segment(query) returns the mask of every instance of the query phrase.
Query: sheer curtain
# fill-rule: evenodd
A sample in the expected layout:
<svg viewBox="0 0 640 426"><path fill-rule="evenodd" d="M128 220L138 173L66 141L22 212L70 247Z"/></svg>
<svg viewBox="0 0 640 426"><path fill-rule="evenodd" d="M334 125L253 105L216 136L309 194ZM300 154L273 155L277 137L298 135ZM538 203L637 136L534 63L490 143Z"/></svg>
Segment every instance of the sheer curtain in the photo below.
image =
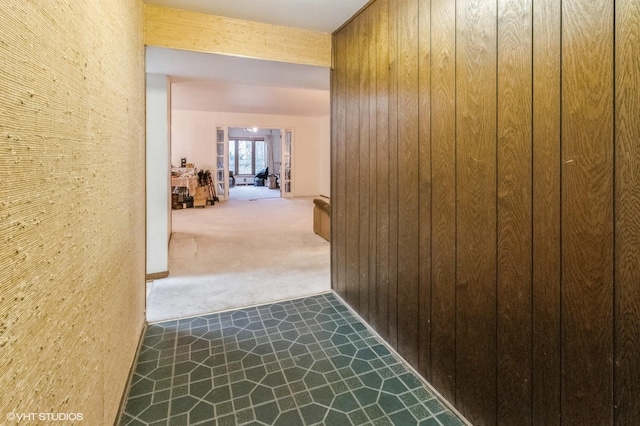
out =
<svg viewBox="0 0 640 426"><path fill-rule="evenodd" d="M274 155L274 141L273 143L274 138L272 134L265 136L265 145L267 152L267 165L269 169L269 174L275 173L274 162L275 164Z"/></svg>

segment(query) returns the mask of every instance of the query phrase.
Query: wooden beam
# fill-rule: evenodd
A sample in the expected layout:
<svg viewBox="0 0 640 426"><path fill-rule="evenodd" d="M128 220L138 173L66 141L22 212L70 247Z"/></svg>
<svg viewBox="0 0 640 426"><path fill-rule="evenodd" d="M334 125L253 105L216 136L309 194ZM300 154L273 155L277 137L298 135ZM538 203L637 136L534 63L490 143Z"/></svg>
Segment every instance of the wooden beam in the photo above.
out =
<svg viewBox="0 0 640 426"><path fill-rule="evenodd" d="M283 62L327 67L331 67L331 35L318 32L235 19L147 4L145 8L144 33L145 45L216 54L245 57Z"/></svg>

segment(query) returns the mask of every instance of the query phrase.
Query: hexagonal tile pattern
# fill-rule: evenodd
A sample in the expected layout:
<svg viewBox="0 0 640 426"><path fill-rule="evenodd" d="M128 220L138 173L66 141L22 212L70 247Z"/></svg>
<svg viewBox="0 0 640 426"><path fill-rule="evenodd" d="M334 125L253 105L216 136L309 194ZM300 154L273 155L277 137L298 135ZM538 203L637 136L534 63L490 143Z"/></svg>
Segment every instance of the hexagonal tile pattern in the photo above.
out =
<svg viewBox="0 0 640 426"><path fill-rule="evenodd" d="M411 425L427 424L452 426L465 424L438 399L411 369L361 323L341 301L332 293L222 313L153 324L148 327L138 359L121 425Z"/></svg>

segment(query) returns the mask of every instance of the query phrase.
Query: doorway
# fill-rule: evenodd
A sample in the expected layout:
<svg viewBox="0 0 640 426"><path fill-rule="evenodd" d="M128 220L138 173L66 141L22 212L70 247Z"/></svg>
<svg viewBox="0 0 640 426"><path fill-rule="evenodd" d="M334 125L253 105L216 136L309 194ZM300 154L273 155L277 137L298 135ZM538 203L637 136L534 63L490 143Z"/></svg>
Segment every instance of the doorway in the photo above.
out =
<svg viewBox="0 0 640 426"><path fill-rule="evenodd" d="M216 184L218 195L223 200L252 200L274 198L288 198L294 196L293 179L293 129L249 126L243 127L221 126L217 128L217 162Z"/></svg>

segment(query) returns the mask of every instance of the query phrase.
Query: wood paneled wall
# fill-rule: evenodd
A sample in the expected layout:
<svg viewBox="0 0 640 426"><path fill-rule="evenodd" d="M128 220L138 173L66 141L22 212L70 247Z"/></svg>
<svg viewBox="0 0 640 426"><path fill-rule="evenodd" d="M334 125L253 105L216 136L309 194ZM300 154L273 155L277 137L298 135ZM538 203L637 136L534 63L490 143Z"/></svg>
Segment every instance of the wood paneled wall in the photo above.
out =
<svg viewBox="0 0 640 426"><path fill-rule="evenodd" d="M456 0L376 0L333 35L332 114L332 287L474 424L575 425L633 424L640 419L640 2L633 0Z"/></svg>

